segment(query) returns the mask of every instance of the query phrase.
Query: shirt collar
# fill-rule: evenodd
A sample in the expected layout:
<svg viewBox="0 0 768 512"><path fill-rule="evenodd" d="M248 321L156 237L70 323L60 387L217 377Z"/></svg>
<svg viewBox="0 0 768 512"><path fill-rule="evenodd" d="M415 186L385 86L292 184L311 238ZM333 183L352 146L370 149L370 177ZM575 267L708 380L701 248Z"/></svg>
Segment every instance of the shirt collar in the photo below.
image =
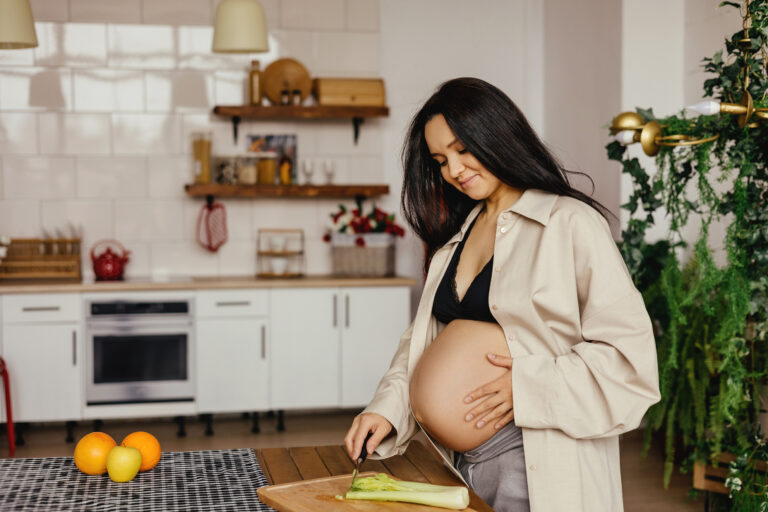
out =
<svg viewBox="0 0 768 512"><path fill-rule="evenodd" d="M537 189L526 189L518 200L504 211L510 211L526 217L539 223L546 226L550 217L552 209L558 197L556 194ZM484 204L480 201L470 212L459 231L452 238L448 240L447 244L455 243L463 239L470 225L483 208Z"/></svg>
<svg viewBox="0 0 768 512"><path fill-rule="evenodd" d="M550 218L551 212L559 195L538 189L526 189L518 201L517 201L505 211L510 211L519 214L546 226Z"/></svg>

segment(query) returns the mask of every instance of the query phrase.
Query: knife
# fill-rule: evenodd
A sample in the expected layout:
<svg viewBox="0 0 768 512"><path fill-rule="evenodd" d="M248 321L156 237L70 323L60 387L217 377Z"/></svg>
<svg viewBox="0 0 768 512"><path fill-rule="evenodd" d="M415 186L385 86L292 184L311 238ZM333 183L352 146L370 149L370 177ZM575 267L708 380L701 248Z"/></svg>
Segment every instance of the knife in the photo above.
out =
<svg viewBox="0 0 768 512"><path fill-rule="evenodd" d="M360 465L364 462L367 457L367 450L366 446L368 442L372 436L373 432L369 432L366 437L363 443L360 454L356 461L356 466L352 474L352 481L350 485L350 490L354 482L357 477L359 470Z"/></svg>

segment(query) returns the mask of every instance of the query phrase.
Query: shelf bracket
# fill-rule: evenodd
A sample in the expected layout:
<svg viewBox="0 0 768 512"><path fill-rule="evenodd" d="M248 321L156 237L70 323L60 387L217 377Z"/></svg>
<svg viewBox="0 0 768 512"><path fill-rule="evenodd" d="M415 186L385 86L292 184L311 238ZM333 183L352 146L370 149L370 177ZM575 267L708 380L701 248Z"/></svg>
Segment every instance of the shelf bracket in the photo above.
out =
<svg viewBox="0 0 768 512"><path fill-rule="evenodd" d="M241 120L242 119L238 116L232 116L231 119L233 130L233 135L234 143L237 144L238 138L238 127Z"/></svg>
<svg viewBox="0 0 768 512"><path fill-rule="evenodd" d="M353 117L352 121L353 123L353 136L354 144L357 145L359 137L360 127L360 125L364 122L364 118L360 117Z"/></svg>

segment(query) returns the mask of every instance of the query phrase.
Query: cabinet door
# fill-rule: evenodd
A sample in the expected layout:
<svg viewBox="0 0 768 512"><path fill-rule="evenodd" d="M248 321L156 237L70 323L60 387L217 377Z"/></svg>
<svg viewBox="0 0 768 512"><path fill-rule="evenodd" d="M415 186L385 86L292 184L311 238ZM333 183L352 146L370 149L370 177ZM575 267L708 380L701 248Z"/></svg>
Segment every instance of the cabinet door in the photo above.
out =
<svg viewBox="0 0 768 512"><path fill-rule="evenodd" d="M401 336L408 326L410 313L410 293L407 287L358 287L342 289L344 314L341 335L341 361L342 368L341 401L342 407L355 407L368 405L381 378L387 370L398 345Z"/></svg>
<svg viewBox="0 0 768 512"><path fill-rule="evenodd" d="M272 363L272 407L276 409L334 407L339 406L339 330L341 299L339 290L319 288L305 289L273 289L271 293Z"/></svg>
<svg viewBox="0 0 768 512"><path fill-rule="evenodd" d="M9 372L14 421L25 421L74 420L80 418L82 405L82 362L84 358L81 347L81 328L76 324L44 324L36 325L28 324L10 325L6 324L3 328L3 355Z"/></svg>
<svg viewBox="0 0 768 512"><path fill-rule="evenodd" d="M204 413L242 411L256 411L269 409L269 389L268 338L266 319L240 318L198 319L196 326L198 371L197 396L196 400L198 411Z"/></svg>

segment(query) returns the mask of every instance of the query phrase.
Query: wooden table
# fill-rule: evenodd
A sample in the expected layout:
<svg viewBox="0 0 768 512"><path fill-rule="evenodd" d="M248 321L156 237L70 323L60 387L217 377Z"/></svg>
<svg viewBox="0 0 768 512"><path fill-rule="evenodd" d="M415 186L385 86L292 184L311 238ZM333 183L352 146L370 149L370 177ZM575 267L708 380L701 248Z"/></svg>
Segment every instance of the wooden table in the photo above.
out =
<svg viewBox="0 0 768 512"><path fill-rule="evenodd" d="M351 474L354 467L343 446L318 446L316 447L276 448L255 449L256 456L265 475L271 484L279 484L324 477ZM426 482L441 485L464 485L445 465L440 458L418 441L413 441L409 446L405 454L381 460L367 460L361 465L360 472L369 471L386 472L400 479L413 481ZM480 512L493 512L493 509L470 489L470 507Z"/></svg>

